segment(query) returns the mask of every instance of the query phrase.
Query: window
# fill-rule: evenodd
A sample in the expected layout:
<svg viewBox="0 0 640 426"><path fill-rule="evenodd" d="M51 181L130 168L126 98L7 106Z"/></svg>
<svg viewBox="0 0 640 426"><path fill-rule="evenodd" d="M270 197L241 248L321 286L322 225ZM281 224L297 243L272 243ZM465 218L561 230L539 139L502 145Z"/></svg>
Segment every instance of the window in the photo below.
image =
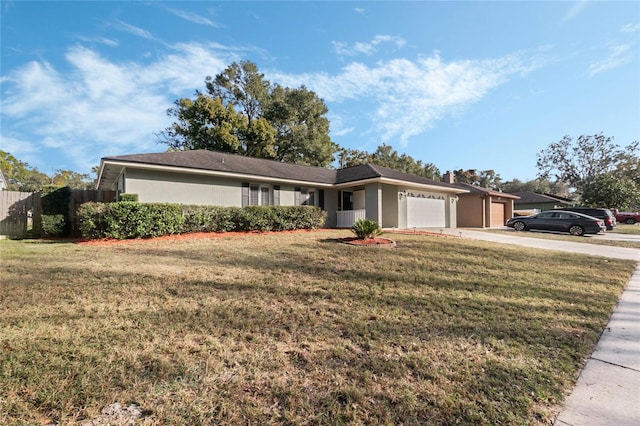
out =
<svg viewBox="0 0 640 426"><path fill-rule="evenodd" d="M295 194L294 205L308 205L315 206L315 190L310 190L306 188L302 188L296 187L295 190Z"/></svg>
<svg viewBox="0 0 640 426"><path fill-rule="evenodd" d="M273 205L277 205L276 206L280 205L280 186L274 186L273 189Z"/></svg>
<svg viewBox="0 0 640 426"><path fill-rule="evenodd" d="M260 200L259 204L265 206L271 205L270 204L270 191L269 187L260 187Z"/></svg>
<svg viewBox="0 0 640 426"><path fill-rule="evenodd" d="M256 184L242 183L242 206L255 205L261 205L266 206L271 205L271 190L269 186L261 186ZM278 190L278 203L279 201L279 188Z"/></svg>
<svg viewBox="0 0 640 426"><path fill-rule="evenodd" d="M249 205L259 205L259 186L254 185L250 185L250 196Z"/></svg>

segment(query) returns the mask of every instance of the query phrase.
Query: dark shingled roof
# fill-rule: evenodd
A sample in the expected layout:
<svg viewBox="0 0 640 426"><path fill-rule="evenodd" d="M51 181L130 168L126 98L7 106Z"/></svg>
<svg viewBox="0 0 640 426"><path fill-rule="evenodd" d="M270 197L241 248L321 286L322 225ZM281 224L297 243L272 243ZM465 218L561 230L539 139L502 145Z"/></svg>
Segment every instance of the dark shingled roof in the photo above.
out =
<svg viewBox="0 0 640 426"><path fill-rule="evenodd" d="M194 150L192 151L182 151L146 154L138 154L108 157L104 157L103 161L113 161L196 169L206 171L237 173L281 179L333 184L336 178L336 170L287 163L207 150Z"/></svg>
<svg viewBox="0 0 640 426"><path fill-rule="evenodd" d="M191 151L182 151L103 157L103 163L110 163L114 162L193 169L207 171L234 173L279 179L334 185L379 178L384 178L424 185L429 185L452 189L458 189L452 185L438 181L380 166L368 164L355 166L337 170L311 166L300 165L206 150L195 150ZM116 179L117 175L115 170L108 170L104 169L100 180Z"/></svg>
<svg viewBox="0 0 640 426"><path fill-rule="evenodd" d="M452 185L437 181L424 177L403 172L378 165L369 164L365 164L337 170L337 179L335 183L339 184L376 178L384 178L413 183L451 188Z"/></svg>
<svg viewBox="0 0 640 426"><path fill-rule="evenodd" d="M470 190L470 193L481 194L485 194L493 196L497 196L507 198L515 199L519 198L518 195L496 191L491 189L472 185L470 184L464 183L458 182L460 183L454 183L453 185L462 189Z"/></svg>
<svg viewBox="0 0 640 426"><path fill-rule="evenodd" d="M510 194L520 197L520 200L516 201L516 204L525 204L548 203L558 203L568 205L570 205L574 203L563 197L556 197L544 194L537 193L529 191L525 191L523 192L515 192Z"/></svg>

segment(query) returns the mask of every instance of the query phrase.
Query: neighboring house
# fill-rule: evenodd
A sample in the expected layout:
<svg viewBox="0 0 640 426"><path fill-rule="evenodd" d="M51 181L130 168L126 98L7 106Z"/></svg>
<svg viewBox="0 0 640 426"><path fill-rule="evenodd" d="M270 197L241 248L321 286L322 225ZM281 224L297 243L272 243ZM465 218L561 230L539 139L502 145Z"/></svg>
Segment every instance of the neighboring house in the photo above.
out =
<svg viewBox="0 0 640 426"><path fill-rule="evenodd" d="M8 185L4 176L1 169L0 170L0 190L3 190L7 188L8 186Z"/></svg>
<svg viewBox="0 0 640 426"><path fill-rule="evenodd" d="M355 220L365 218L377 221L383 228L457 227L456 205L459 195L468 191L445 183L375 165L361 165L338 170L291 164L212 151L198 150L147 154L137 154L102 158L98 178L97 188L125 193L137 194L140 202L167 202L187 204L229 206L264 205L311 205L320 207L328 213L326 227L351 227Z"/></svg>
<svg viewBox="0 0 640 426"><path fill-rule="evenodd" d="M527 211L537 210L542 211L571 206L575 205L575 202L567 198L545 194L542 194L529 191L523 192L515 192L510 194L512 195L520 197L520 199L514 202L514 207L516 211L520 210Z"/></svg>
<svg viewBox="0 0 640 426"><path fill-rule="evenodd" d="M483 228L504 226L507 219L513 217L514 203L519 197L515 195L505 193L464 183L452 183L453 175L449 172L444 175L444 181L449 182L458 187L470 191L459 196L459 200L457 204L457 222L459 227L468 227Z"/></svg>

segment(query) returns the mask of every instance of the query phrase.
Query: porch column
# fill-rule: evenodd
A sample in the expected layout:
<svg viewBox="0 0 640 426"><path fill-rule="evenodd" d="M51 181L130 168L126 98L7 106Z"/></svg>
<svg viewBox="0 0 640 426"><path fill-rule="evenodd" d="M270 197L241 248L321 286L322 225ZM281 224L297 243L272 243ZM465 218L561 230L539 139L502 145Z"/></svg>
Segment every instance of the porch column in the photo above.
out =
<svg viewBox="0 0 640 426"><path fill-rule="evenodd" d="M381 227L382 221L382 188L381 184L377 183L373 183L365 186L365 198L366 218L370 220L375 220Z"/></svg>

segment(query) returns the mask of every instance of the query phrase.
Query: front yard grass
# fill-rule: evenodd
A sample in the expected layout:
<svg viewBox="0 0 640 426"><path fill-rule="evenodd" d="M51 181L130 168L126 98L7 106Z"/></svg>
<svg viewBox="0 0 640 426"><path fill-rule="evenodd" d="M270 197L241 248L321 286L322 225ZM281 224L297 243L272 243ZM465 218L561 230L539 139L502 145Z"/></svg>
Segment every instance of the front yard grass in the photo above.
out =
<svg viewBox="0 0 640 426"><path fill-rule="evenodd" d="M550 424L592 350L634 268L634 262L498 245L484 242L434 236L392 235L399 245L394 249L366 248L339 244L335 238L351 235L345 231L320 231L303 233L173 241L149 240L98 246L40 241L0 241L0 417L10 424L81 424L95 418L102 408L114 402L139 404L145 414L140 424L236 425L281 424Z"/></svg>

